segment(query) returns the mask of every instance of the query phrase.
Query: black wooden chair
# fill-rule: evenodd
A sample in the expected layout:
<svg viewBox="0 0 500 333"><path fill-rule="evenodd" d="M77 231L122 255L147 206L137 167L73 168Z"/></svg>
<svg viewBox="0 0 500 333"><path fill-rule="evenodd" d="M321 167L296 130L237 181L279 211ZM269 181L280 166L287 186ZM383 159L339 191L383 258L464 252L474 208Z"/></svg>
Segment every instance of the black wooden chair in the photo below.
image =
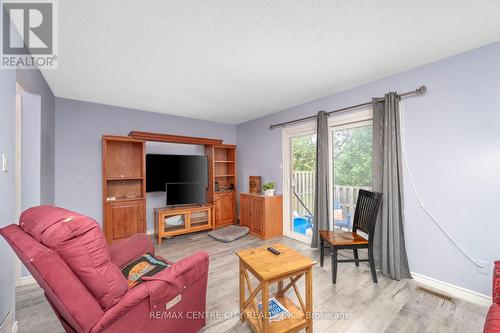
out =
<svg viewBox="0 0 500 333"><path fill-rule="evenodd" d="M338 230L334 231L324 230L320 230L320 265L323 266L324 259L325 241L332 250L332 255L331 259L332 265L332 282L336 284L337 268L338 262L354 262L356 266L359 266L359 262L369 262L374 283L377 283L377 279L373 254L373 237L378 213L383 194L364 190L359 190L355 213L354 216L352 232ZM337 253L341 249L353 249L354 259L346 259L338 260ZM359 259L357 251L362 248L368 248L368 259ZM369 235L367 239L357 233L357 229Z"/></svg>

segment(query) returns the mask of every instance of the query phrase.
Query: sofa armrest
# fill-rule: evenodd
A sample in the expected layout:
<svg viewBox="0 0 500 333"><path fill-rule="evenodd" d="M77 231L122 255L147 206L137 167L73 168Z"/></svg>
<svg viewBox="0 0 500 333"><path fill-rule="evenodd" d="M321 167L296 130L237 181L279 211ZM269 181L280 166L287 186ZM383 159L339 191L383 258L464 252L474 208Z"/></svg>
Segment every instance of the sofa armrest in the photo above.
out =
<svg viewBox="0 0 500 333"><path fill-rule="evenodd" d="M141 277L145 281L126 292L120 301L106 312L99 322L92 328L92 333L100 332L107 329L123 316L132 312L134 313L133 317L137 319L136 325L139 325L144 320L160 321L150 317L154 311L167 310L164 305L181 293L182 296L178 306L172 308L172 311L192 311L196 313L201 313L205 311L205 306L206 290L208 274L208 254L203 252L198 252L175 263L168 268L151 277ZM145 307L141 306L145 302L150 303ZM184 297L187 293L190 297ZM191 299L196 296L196 300Z"/></svg>
<svg viewBox="0 0 500 333"><path fill-rule="evenodd" d="M207 282L209 259L208 253L204 252L198 252L177 262L170 267L150 277L146 276L142 277L143 283L149 290L151 311L160 308L164 308L165 304L178 295L181 294L192 285L203 279L205 280L205 287Z"/></svg>
<svg viewBox="0 0 500 333"><path fill-rule="evenodd" d="M117 241L112 244L108 246L109 251L111 260L115 265L121 268L131 261L147 253L155 254L154 249L153 243L151 237L145 234L135 234L125 239Z"/></svg>

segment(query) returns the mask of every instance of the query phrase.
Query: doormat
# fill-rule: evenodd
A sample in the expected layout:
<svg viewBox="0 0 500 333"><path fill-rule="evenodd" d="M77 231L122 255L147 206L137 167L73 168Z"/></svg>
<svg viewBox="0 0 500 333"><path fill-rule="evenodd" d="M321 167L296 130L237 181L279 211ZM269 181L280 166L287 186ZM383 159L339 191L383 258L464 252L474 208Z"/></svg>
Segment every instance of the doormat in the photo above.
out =
<svg viewBox="0 0 500 333"><path fill-rule="evenodd" d="M238 239L248 234L249 230L249 228L247 227L243 227L235 225L231 225L226 227L212 231L209 232L208 235L216 240L227 243Z"/></svg>

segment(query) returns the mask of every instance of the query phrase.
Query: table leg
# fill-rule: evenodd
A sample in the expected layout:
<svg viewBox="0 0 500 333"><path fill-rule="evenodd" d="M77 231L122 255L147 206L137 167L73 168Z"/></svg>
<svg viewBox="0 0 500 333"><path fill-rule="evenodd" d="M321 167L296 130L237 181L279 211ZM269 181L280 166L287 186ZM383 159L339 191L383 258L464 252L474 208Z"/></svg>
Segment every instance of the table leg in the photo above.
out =
<svg viewBox="0 0 500 333"><path fill-rule="evenodd" d="M268 313L269 293L269 282L265 281L261 283L263 284L262 291L262 333L268 333L269 331L269 318Z"/></svg>
<svg viewBox="0 0 500 333"><path fill-rule="evenodd" d="M280 295L282 295L283 287L283 281L279 281L278 284L278 290L277 294Z"/></svg>
<svg viewBox="0 0 500 333"><path fill-rule="evenodd" d="M306 272L305 290L306 292L306 320L308 323L308 325L306 329L306 333L312 333L313 331L313 324L312 317L313 313L312 286L312 268L308 268L310 269Z"/></svg>
<svg viewBox="0 0 500 333"><path fill-rule="evenodd" d="M320 266L323 267L324 259L324 241L322 237L320 235Z"/></svg>
<svg viewBox="0 0 500 333"><path fill-rule="evenodd" d="M243 307L245 300L244 272L244 268L242 263L240 261L239 268L239 291L240 311L240 319L243 323L245 320L243 313L244 311Z"/></svg>

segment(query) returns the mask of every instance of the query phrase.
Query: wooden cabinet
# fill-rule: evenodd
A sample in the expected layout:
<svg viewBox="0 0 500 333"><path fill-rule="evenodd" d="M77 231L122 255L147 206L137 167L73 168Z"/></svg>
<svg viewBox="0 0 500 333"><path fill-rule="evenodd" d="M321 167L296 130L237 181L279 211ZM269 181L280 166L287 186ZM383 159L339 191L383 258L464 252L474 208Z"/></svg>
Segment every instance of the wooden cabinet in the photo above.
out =
<svg viewBox="0 0 500 333"><path fill-rule="evenodd" d="M240 225L248 227L251 229L251 206L252 202L251 197L248 196L243 194L240 194L240 215L239 213L240 221Z"/></svg>
<svg viewBox="0 0 500 333"><path fill-rule="evenodd" d="M133 200L129 201L124 201L105 203L105 235L108 240L116 240L129 237L134 234L144 232L145 228L144 211L144 205L142 200Z"/></svg>
<svg viewBox="0 0 500 333"><path fill-rule="evenodd" d="M251 230L259 235L264 235L264 217L265 219L264 212L265 200L262 196L258 198L254 198L251 202L251 214L250 212L251 220ZM275 221L270 221L271 224Z"/></svg>
<svg viewBox="0 0 500 333"><path fill-rule="evenodd" d="M103 136L102 141L102 152L103 206L103 227L106 239L109 242L128 237L136 233L142 233L146 232L145 202L145 179L144 175L145 167L145 142L128 137L110 136Z"/></svg>
<svg viewBox="0 0 500 333"><path fill-rule="evenodd" d="M234 192L228 192L224 193L214 193L214 201L216 221L215 226L217 227L234 223L235 211L235 203Z"/></svg>
<svg viewBox="0 0 500 333"><path fill-rule="evenodd" d="M252 234L264 239L274 238L282 235L283 228L282 199L282 195L266 196L260 194L240 193L240 225L249 227Z"/></svg>

